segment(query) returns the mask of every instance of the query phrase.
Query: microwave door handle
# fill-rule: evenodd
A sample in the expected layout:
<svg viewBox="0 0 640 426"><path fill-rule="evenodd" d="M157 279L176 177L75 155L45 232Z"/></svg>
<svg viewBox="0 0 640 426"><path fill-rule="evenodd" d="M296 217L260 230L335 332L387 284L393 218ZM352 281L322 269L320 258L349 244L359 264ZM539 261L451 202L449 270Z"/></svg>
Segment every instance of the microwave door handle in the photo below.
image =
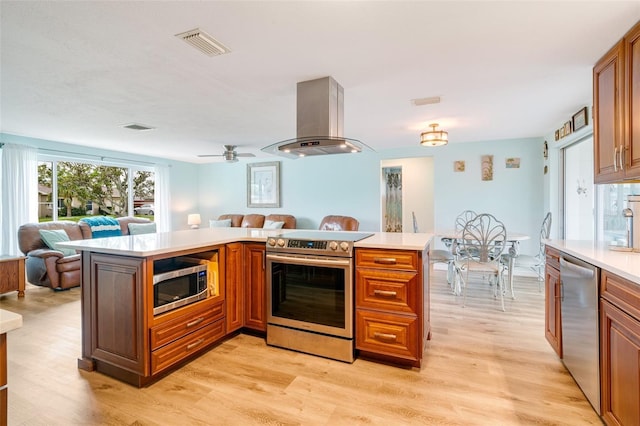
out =
<svg viewBox="0 0 640 426"><path fill-rule="evenodd" d="M297 257L278 255L272 254L268 254L267 259L286 262L292 262L299 263L303 262L311 266L316 265L350 266L350 258L342 259L325 259L302 257Z"/></svg>

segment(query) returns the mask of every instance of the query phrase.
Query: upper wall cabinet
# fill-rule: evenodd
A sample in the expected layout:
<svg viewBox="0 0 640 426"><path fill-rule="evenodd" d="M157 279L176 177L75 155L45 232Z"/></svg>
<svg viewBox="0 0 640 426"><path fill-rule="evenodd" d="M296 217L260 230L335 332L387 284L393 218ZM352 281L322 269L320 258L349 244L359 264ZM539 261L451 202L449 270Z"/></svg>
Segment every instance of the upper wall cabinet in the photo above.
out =
<svg viewBox="0 0 640 426"><path fill-rule="evenodd" d="M594 159L594 183L608 183L635 180L640 180L640 21L618 43L597 62L593 69Z"/></svg>

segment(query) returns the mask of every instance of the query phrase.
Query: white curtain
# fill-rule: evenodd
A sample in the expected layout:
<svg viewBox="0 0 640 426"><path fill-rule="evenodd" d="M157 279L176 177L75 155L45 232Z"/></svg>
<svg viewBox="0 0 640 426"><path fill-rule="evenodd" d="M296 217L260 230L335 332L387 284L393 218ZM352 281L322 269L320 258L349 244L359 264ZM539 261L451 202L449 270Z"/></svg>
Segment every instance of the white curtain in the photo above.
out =
<svg viewBox="0 0 640 426"><path fill-rule="evenodd" d="M37 149L28 146L12 144L3 144L2 149L1 184L1 199L0 218L2 233L0 249L0 254L20 255L18 246L17 231L20 225L38 221L38 172Z"/></svg>
<svg viewBox="0 0 640 426"><path fill-rule="evenodd" d="M172 230L171 222L170 199L170 166L166 165L156 165L154 170L155 174L155 183L154 202L156 210L155 213L155 220L158 232L167 232Z"/></svg>

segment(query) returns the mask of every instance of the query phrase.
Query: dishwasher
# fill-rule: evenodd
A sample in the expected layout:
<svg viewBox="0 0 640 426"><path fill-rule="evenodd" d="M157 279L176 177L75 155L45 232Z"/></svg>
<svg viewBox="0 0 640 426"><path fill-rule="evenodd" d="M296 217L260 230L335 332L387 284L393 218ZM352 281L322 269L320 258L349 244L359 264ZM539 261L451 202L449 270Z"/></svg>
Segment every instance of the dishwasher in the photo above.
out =
<svg viewBox="0 0 640 426"><path fill-rule="evenodd" d="M599 326L599 271L597 267L573 257L562 253L560 257L562 342L563 362L597 413L600 415L600 387Z"/></svg>

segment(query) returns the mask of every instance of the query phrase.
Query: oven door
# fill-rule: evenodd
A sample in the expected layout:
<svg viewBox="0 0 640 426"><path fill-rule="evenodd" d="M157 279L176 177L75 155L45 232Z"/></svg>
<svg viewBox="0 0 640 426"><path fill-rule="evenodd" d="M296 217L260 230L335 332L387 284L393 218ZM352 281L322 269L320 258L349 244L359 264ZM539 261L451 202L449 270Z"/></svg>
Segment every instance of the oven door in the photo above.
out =
<svg viewBox="0 0 640 426"><path fill-rule="evenodd" d="M267 323L346 338L353 338L353 288L352 284L353 262L352 258L345 258L270 253L266 255L267 262Z"/></svg>

